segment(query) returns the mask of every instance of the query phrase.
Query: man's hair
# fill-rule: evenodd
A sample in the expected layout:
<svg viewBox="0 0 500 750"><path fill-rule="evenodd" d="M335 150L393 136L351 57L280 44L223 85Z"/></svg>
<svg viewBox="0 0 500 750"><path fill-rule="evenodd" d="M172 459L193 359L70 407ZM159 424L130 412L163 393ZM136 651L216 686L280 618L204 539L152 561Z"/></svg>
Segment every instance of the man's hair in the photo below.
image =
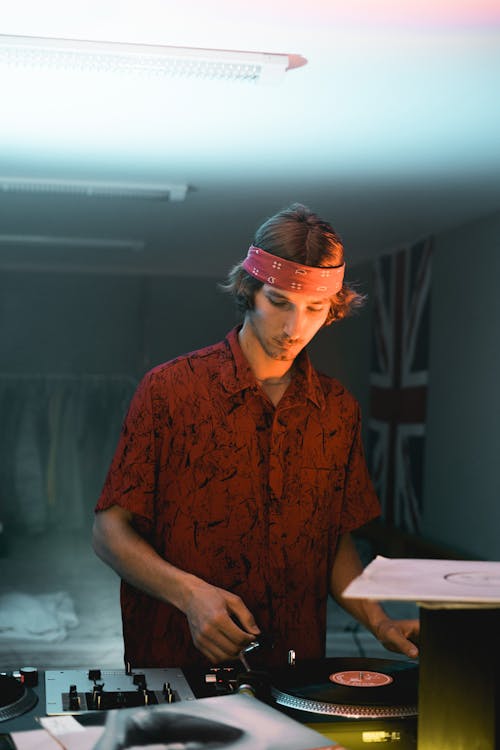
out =
<svg viewBox="0 0 500 750"><path fill-rule="evenodd" d="M344 261L344 250L342 241L331 225L302 204L295 203L277 213L269 218L257 229L252 244L274 255L305 265L320 267L333 267L341 265ZM220 287L234 296L238 310L243 314L248 310L253 309L255 293L263 286L263 282L255 278L242 267L242 260L229 272L227 282ZM340 291L331 297L329 313L324 325L328 325L334 321L342 319L364 303L365 298L344 282Z"/></svg>

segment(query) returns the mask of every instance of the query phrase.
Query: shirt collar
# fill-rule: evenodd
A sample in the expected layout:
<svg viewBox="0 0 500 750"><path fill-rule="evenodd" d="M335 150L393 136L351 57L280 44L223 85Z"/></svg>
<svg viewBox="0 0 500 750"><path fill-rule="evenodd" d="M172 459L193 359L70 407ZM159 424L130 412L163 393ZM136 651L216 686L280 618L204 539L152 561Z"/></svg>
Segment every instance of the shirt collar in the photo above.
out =
<svg viewBox="0 0 500 750"><path fill-rule="evenodd" d="M228 356L221 369L221 382L228 393L233 394L248 388L255 388L256 381L248 362L239 344L238 335L241 326L237 326L228 333L225 340L228 352ZM325 404L324 394L317 374L310 361L308 354L304 348L295 361L296 372L294 380L295 385L294 392L294 397L303 401L309 399L319 408L323 408Z"/></svg>

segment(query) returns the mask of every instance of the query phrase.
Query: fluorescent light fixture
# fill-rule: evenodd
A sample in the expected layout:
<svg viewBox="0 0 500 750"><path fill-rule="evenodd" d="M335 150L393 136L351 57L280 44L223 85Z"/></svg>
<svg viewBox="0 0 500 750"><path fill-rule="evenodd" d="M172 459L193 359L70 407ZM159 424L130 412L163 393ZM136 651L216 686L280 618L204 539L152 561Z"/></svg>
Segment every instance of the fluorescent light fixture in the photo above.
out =
<svg viewBox="0 0 500 750"><path fill-rule="evenodd" d="M92 197L135 198L176 202L183 202L190 187L186 184L176 183L157 183L77 180L23 177L8 177L0 176L0 192L23 192L32 193L65 194Z"/></svg>
<svg viewBox="0 0 500 750"><path fill-rule="evenodd" d="M82 72L100 72L140 74L155 76L171 76L183 78L201 78L211 80L223 80L273 83L281 79L286 71L304 65L307 61L299 55L180 47L37 37L0 35L0 64L36 68L45 67L62 70L76 70Z"/></svg>
<svg viewBox="0 0 500 750"><path fill-rule="evenodd" d="M145 245L144 241L140 240L126 239L116 239L93 237L59 236L51 235L15 234L0 234L0 246L11 247L54 249L58 248L67 249L102 250L115 250L122 251L139 252L143 250Z"/></svg>

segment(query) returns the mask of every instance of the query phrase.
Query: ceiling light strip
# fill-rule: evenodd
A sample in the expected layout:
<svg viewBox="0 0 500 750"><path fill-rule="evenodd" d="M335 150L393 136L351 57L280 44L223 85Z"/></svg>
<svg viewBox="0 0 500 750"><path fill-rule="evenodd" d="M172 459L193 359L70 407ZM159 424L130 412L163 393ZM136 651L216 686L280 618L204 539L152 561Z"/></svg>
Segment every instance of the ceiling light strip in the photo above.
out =
<svg viewBox="0 0 500 750"><path fill-rule="evenodd" d="M168 200L172 202L183 202L190 187L186 184L180 183L153 183L109 181L73 180L54 178L11 177L0 176L0 192L13 193L25 192L38 194L42 193L55 194L63 194L92 197L129 198L136 198L154 200Z"/></svg>
<svg viewBox="0 0 500 750"><path fill-rule="evenodd" d="M36 68L47 68L85 72L100 72L134 74L141 74L149 76L171 76L179 78L197 78L213 80L272 83L280 79L287 70L305 64L306 60L298 55L179 47L51 38L0 35L0 64Z"/></svg>
<svg viewBox="0 0 500 750"><path fill-rule="evenodd" d="M94 250L113 250L133 252L140 252L144 250L145 244L142 240L110 238L46 235L22 234L0 234L0 246L22 248L52 248Z"/></svg>

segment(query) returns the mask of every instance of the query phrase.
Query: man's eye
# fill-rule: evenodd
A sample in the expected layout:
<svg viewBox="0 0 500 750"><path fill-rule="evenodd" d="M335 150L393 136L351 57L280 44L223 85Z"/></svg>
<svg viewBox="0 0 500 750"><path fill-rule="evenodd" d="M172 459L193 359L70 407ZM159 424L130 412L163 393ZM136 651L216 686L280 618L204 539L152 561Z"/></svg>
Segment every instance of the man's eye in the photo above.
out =
<svg viewBox="0 0 500 750"><path fill-rule="evenodd" d="M272 298L268 298L272 305L273 305L277 307L282 307L286 306L287 302L286 300L280 300Z"/></svg>

